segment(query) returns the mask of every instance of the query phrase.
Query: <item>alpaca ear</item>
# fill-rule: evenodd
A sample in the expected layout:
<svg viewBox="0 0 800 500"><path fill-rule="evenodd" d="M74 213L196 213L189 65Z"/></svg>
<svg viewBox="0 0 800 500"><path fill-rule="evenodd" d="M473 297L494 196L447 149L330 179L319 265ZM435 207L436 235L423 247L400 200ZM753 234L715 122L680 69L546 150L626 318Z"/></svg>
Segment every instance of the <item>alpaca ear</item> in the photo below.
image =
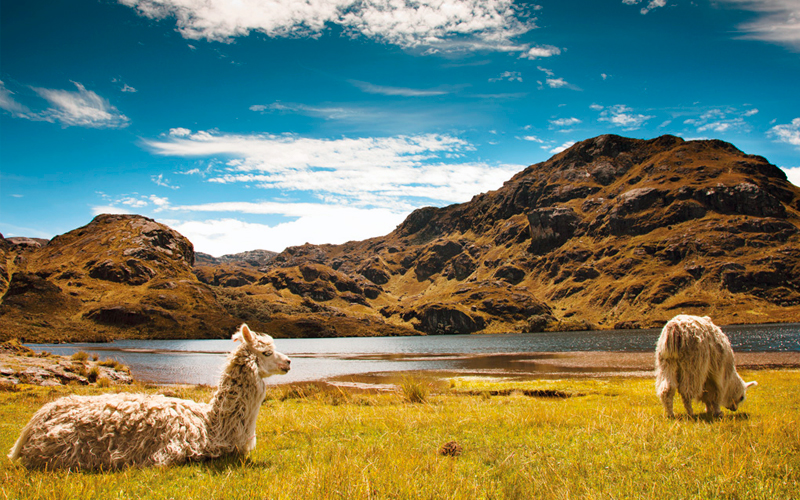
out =
<svg viewBox="0 0 800 500"><path fill-rule="evenodd" d="M254 342L254 336L252 332L246 324L242 324L237 331L232 337L232 341L242 341L248 344L252 345Z"/></svg>
<svg viewBox="0 0 800 500"><path fill-rule="evenodd" d="M752 382L747 382L745 385L745 389L747 389L752 386L756 386L757 384L757 382L755 381L750 381Z"/></svg>
<svg viewBox="0 0 800 500"><path fill-rule="evenodd" d="M241 329L242 336L244 340L247 344L252 345L254 344L255 340L254 334L252 332L246 324L242 324Z"/></svg>

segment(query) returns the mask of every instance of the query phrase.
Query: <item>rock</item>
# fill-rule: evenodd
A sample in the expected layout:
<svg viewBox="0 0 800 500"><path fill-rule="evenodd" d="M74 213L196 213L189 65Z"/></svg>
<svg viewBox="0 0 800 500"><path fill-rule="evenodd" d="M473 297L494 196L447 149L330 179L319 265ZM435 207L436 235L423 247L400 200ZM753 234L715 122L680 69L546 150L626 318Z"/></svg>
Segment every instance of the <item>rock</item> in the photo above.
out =
<svg viewBox="0 0 800 500"><path fill-rule="evenodd" d="M496 279L500 279L515 285L519 283L524 279L526 274L524 270L523 270L518 267L510 265L505 265L507 266L502 266L495 271L494 276Z"/></svg>
<svg viewBox="0 0 800 500"><path fill-rule="evenodd" d="M89 276L96 279L100 279L117 283L122 283L130 285L140 285L145 283L156 276L156 272L147 266L135 259L129 259L124 263L111 260L106 260L99 263L90 262L88 265L89 269Z"/></svg>
<svg viewBox="0 0 800 500"><path fill-rule="evenodd" d="M484 328L485 324L483 318L470 316L456 307L435 304L426 306L419 312L415 314L419 321L418 329L428 334L468 334L473 333Z"/></svg>
<svg viewBox="0 0 800 500"><path fill-rule="evenodd" d="M527 215L531 240L528 251L537 255L541 255L561 246L574 235L581 220L573 209L568 207L548 207L534 210Z"/></svg>
<svg viewBox="0 0 800 500"><path fill-rule="evenodd" d="M437 273L441 272L448 260L462 252L463 248L459 243L452 241L440 241L428 247L426 251L421 255L416 264L415 272L418 280L422 281Z"/></svg>

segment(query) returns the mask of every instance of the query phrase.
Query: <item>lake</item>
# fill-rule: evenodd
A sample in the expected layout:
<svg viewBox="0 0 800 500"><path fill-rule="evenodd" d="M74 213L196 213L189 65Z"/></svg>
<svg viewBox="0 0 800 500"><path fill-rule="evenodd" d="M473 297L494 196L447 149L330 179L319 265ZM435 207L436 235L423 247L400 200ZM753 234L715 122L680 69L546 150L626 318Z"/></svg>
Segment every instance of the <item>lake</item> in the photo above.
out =
<svg viewBox="0 0 800 500"><path fill-rule="evenodd" d="M575 332L557 332L517 334L309 339L275 339L276 348L292 358L292 369L287 375L268 377L268 383L275 384L320 380L375 373L415 371L461 371L495 373L508 369L513 362L548 357L548 353L583 352L587 351L653 353L660 329ZM82 350L102 358L111 358L129 366L135 379L160 384L197 384L216 385L226 356L236 345L232 340L120 340L108 343L42 344L25 344L36 351L67 355ZM735 352L800 352L800 324L771 324L722 327L730 339ZM515 363L513 369L522 372L533 367L535 363Z"/></svg>

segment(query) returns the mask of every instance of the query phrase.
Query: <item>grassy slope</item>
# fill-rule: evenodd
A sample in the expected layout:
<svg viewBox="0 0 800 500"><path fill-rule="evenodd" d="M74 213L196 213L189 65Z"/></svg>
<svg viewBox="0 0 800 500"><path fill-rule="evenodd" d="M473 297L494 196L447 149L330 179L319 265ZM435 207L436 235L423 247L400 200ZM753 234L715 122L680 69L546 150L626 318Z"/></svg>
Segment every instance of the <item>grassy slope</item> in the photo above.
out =
<svg viewBox="0 0 800 500"><path fill-rule="evenodd" d="M0 498L440 498L792 498L800 487L800 370L746 372L743 377L760 381L739 413L726 412L720 420L665 420L650 379L540 381L519 383L454 380L451 388L430 392L425 403L406 403L400 394L368 395L339 392L307 392L304 397L276 388L260 411L257 448L247 460L233 459L162 469L136 469L110 473L80 473L28 471L5 460L0 461ZM9 450L27 418L46 401L67 391L26 387L22 392L0 392L0 450ZM507 396L490 396L484 391L512 388L557 389L576 395L566 399L530 398L517 393ZM454 439L464 447L460 457L442 457L437 452L441 445ZM208 390L191 389L180 396L202 399L209 397Z"/></svg>

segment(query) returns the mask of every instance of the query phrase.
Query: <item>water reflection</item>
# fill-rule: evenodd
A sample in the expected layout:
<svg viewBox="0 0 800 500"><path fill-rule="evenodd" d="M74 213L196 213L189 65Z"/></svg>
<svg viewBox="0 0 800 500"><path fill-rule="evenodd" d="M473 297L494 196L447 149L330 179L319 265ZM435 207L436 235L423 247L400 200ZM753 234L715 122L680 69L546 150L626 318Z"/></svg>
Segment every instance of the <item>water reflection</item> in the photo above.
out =
<svg viewBox="0 0 800 500"><path fill-rule="evenodd" d="M611 353L598 369L607 369L641 371L642 366L652 366L652 354L660 329L637 330L488 335L314 339L279 339L275 341L277 349L292 358L292 370L286 375L269 377L268 382L274 384L325 379L365 373L411 371L500 374L568 373L586 369L570 361L578 355L566 356L562 353L601 352L647 353L635 365L627 366L616 361ZM123 340L102 344L42 344L28 345L35 350L67 355L82 350L103 358L113 358L129 366L136 379L162 384L179 383L216 385L227 354L236 345L232 340L217 340ZM724 327L736 352L800 352L800 324Z"/></svg>

